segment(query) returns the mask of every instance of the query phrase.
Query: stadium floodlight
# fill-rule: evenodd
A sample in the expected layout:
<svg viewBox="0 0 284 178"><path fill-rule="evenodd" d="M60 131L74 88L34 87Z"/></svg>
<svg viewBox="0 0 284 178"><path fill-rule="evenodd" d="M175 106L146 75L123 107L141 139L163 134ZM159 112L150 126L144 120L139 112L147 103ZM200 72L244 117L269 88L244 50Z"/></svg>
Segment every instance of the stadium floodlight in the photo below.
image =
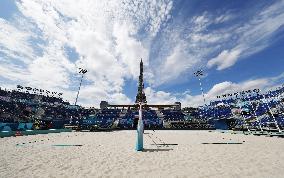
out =
<svg viewBox="0 0 284 178"><path fill-rule="evenodd" d="M78 72L83 74L87 73L87 69L85 69L79 68L80 71Z"/></svg>
<svg viewBox="0 0 284 178"><path fill-rule="evenodd" d="M87 73L87 69L79 68L80 72L79 70L79 74L82 74L80 83L76 98L74 105L76 106L79 94L82 82L84 74Z"/></svg>
<svg viewBox="0 0 284 178"><path fill-rule="evenodd" d="M199 70L195 72L194 75L198 78L200 85L200 90L201 90L204 102L205 105L206 100L205 102L205 98L202 86L201 80L201 76L203 76L203 71L201 70Z"/></svg>

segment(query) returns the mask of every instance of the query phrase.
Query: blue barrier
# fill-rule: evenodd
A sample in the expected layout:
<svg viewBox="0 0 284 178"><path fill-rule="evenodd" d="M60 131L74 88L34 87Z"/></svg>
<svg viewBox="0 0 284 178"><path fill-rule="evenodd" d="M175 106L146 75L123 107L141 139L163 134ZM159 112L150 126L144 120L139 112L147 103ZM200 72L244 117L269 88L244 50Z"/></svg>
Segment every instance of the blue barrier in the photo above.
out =
<svg viewBox="0 0 284 178"><path fill-rule="evenodd" d="M17 132L18 132L22 135L29 135L46 134L54 133L67 132L72 132L72 129L51 129L49 130L35 130L19 131L1 131L0 133L0 137L7 137L16 136ZM7 127L9 126L4 126Z"/></svg>
<svg viewBox="0 0 284 178"><path fill-rule="evenodd" d="M4 126L2 130L0 131L9 131L9 132L13 130L9 127L11 126Z"/></svg>
<svg viewBox="0 0 284 178"><path fill-rule="evenodd" d="M227 130L228 130L228 126L225 119L223 120L219 119L221 120L214 120L214 124L216 129Z"/></svg>
<svg viewBox="0 0 284 178"><path fill-rule="evenodd" d="M33 123L0 123L0 131L18 131L31 130L33 126Z"/></svg>
<svg viewBox="0 0 284 178"><path fill-rule="evenodd" d="M31 130L33 126L33 123L26 123L26 126L27 130Z"/></svg>
<svg viewBox="0 0 284 178"><path fill-rule="evenodd" d="M21 131L25 130L25 125L27 124L23 123L19 123L18 128L17 126L17 130L21 130Z"/></svg>

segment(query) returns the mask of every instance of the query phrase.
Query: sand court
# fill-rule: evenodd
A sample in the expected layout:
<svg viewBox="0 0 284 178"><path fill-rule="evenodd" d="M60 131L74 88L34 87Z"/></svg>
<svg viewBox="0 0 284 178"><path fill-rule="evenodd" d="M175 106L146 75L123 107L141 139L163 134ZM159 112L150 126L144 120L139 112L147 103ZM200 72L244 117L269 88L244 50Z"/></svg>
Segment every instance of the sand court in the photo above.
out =
<svg viewBox="0 0 284 178"><path fill-rule="evenodd" d="M281 138L215 132L201 131L150 131L146 130L144 136L144 150L141 152L135 152L136 131L95 132L76 132L15 137L4 138L0 139L0 149L1 153L0 162L0 177L109 177L283 177L284 171L284 155L283 151L284 145L284 140Z"/></svg>

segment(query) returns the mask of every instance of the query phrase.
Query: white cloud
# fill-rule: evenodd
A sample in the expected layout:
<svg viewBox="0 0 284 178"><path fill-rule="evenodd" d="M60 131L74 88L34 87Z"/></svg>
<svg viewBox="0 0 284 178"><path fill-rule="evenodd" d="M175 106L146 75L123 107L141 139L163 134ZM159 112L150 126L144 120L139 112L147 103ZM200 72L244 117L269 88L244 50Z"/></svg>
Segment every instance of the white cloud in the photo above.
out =
<svg viewBox="0 0 284 178"><path fill-rule="evenodd" d="M283 1L278 1L274 4L265 8L245 23L238 23L225 28L219 28L208 31L209 25L225 24L237 16L230 13L217 15L206 12L178 23L168 23L173 9L173 0L140 0L136 1L120 0L99 1L85 0L80 1L74 0L49 1L41 0L16 0L19 14L9 21L0 18L0 49L1 61L0 72L10 83L23 84L65 93L64 97L73 102L76 95L77 85L79 84L77 70L78 66L89 70L85 76L79 100L80 104L89 105L93 104L98 105L100 100L107 100L113 103L128 103L132 101L122 92L126 79L137 80L140 58L143 58L146 70L145 77L153 88L163 84L181 82L188 79L184 75L192 72L201 66L207 65L211 67L217 66L217 70L222 70L235 64L238 60L260 51L269 45L272 36L283 23ZM154 103L159 102L173 102L184 96L183 101L187 103L201 101L203 97L169 93L148 88L146 91ZM66 52L64 47L69 47L78 53L78 59L72 61ZM234 85L229 83L223 83L224 87ZM212 58L208 63L208 57Z"/></svg>
<svg viewBox="0 0 284 178"><path fill-rule="evenodd" d="M0 68L1 77L3 77L7 79L12 81L21 82L27 80L28 80L29 75L28 75L27 71L20 66L15 65L13 64L1 63ZM0 57L0 61L2 61L3 58Z"/></svg>
<svg viewBox="0 0 284 178"><path fill-rule="evenodd" d="M32 34L29 34L29 32L20 30L15 26L18 24L12 24L1 18L0 19L0 54L1 52L6 55L7 55L8 58L17 58L21 61L26 63L30 62L30 58L34 57L34 53L33 49L29 43L28 42L28 41L31 37Z"/></svg>
<svg viewBox="0 0 284 178"><path fill-rule="evenodd" d="M135 26L139 26L141 27L145 26L145 30L148 32L150 37L155 37L155 36L161 27L163 23L167 22L168 19L169 21L170 15L169 16L171 10L172 10L173 2L170 0L139 0L135 1L124 1L123 4L120 9L116 9L121 12L122 15L124 19L126 14L131 17L131 20Z"/></svg>
<svg viewBox="0 0 284 178"><path fill-rule="evenodd" d="M156 91L150 87L146 87L144 91L148 101L146 101L150 104L172 104L177 101L177 98L170 93L162 91Z"/></svg>
<svg viewBox="0 0 284 178"><path fill-rule="evenodd" d="M209 67L211 67L215 65L219 66L217 68L218 70L222 70L231 66L235 64L235 63L239 57L241 53L241 51L236 49L234 49L230 51L226 50L222 51L218 56L214 58L209 61L208 60L207 66Z"/></svg>
<svg viewBox="0 0 284 178"><path fill-rule="evenodd" d="M15 83L15 85L20 83L26 85L52 90L59 90L64 92L66 98L73 102L78 83L76 79L77 67L83 67L88 69L82 89L79 100L79 104L92 105L90 104L98 105L100 100L104 99L114 103L130 102L131 101L123 92L124 83L126 78L137 79L140 58L143 58L146 65L148 64L149 42L156 35L160 28L169 18L169 14L172 7L172 2L167 0L153 1L119 1L113 0L104 2L87 0L78 1L74 0L52 1L34 0L15 1L20 12L13 21L18 23L25 22L25 27L17 28L15 23L11 23L5 20L0 19L0 51L6 55L0 57L6 61L5 65L1 64L0 71L6 79ZM64 49L66 46L74 49L78 54L79 58L75 61L70 60ZM146 39L138 39L138 34L139 30L145 30L148 34ZM16 65L15 60L26 60L24 65ZM12 61L7 60L10 58L16 58ZM37 53L36 49L43 52ZM32 37L34 41L30 40Z"/></svg>
<svg viewBox="0 0 284 178"><path fill-rule="evenodd" d="M230 34L232 40L225 44L229 44L231 48L225 48L218 56L213 58L208 61L207 66L212 67L216 65L218 70L222 70L227 68L233 66L238 60L243 59L264 49L270 45L273 41L271 39L278 29L284 25L284 1L277 1L272 5L267 7L255 14L254 18L249 18L247 22L243 24L237 25L231 29L225 32L225 34L231 33Z"/></svg>
<svg viewBox="0 0 284 178"><path fill-rule="evenodd" d="M211 101L218 100L216 97L219 95L237 92L255 89L257 88L263 90L261 91L265 91L268 89L272 89L276 87L280 83L284 81L284 72L278 76L267 78L252 79L237 83L229 81L225 81L214 85L208 92L204 92L207 105ZM172 104L177 101L182 102L182 107L197 107L203 105L204 103L202 94L197 95L193 95L189 92L181 93L175 93L175 94L167 92L161 91L156 91L148 86L145 90L145 93L148 99L148 103L159 104Z"/></svg>
<svg viewBox="0 0 284 178"><path fill-rule="evenodd" d="M132 77L136 79L138 77L139 73L138 74L139 68L139 63L141 58L143 59L144 65L148 66L147 65L149 60L148 55L149 51L143 46L141 42L130 36L133 35L133 30L130 30L134 28L135 27L132 27L128 24L125 23L121 24L117 24L117 22L114 26L113 31L113 37L114 35L116 45L115 46L116 53L124 66L127 66L126 70L127 76Z"/></svg>
<svg viewBox="0 0 284 178"><path fill-rule="evenodd" d="M151 78L151 83L156 86L168 83L173 85L177 82L184 82L184 74L190 74L195 70L206 67L210 68L217 67L217 70L224 70L236 64L239 60L244 59L264 49L277 40L275 35L280 28L284 25L284 1L276 1L276 2L250 13L254 16L248 16L242 11L238 13L230 10L215 14L210 12L205 12L200 15L195 16L188 20L183 20L178 23L174 22L163 30L161 42L163 49L159 49L156 58L156 62L152 62L153 66L153 71L155 78Z"/></svg>
<svg viewBox="0 0 284 178"><path fill-rule="evenodd" d="M169 56L167 56L157 69L155 74L156 80L154 80L153 85L156 86L165 83L169 81L172 81L179 77L184 72L191 68L198 63L198 60L193 57L190 57L187 51L186 50L186 44L184 44L181 40L180 44L175 47Z"/></svg>

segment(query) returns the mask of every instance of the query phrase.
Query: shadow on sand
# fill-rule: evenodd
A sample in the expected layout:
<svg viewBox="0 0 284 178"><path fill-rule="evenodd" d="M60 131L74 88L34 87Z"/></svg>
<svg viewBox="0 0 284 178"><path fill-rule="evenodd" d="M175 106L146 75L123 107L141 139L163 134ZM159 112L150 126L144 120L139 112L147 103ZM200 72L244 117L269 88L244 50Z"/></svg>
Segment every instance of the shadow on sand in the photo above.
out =
<svg viewBox="0 0 284 178"><path fill-rule="evenodd" d="M175 146L179 144L169 144L163 143L165 144L149 144L151 145L164 146Z"/></svg>
<svg viewBox="0 0 284 178"><path fill-rule="evenodd" d="M84 145L79 145L67 144L55 144L57 145L53 145L51 146L64 147L70 147L77 146L75 147L82 146Z"/></svg>
<svg viewBox="0 0 284 178"><path fill-rule="evenodd" d="M156 148L158 149L143 149L142 153L143 152L157 152L170 151L174 149L162 149Z"/></svg>
<svg viewBox="0 0 284 178"><path fill-rule="evenodd" d="M201 143L204 144L244 144L242 143L224 143L220 142L222 143Z"/></svg>

